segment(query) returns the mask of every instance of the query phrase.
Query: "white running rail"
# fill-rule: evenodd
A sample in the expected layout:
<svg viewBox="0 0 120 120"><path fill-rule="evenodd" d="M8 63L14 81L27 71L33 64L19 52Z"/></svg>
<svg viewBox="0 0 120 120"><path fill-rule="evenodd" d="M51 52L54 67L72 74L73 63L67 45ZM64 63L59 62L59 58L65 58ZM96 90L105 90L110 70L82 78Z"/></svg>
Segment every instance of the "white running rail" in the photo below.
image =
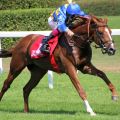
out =
<svg viewBox="0 0 120 120"><path fill-rule="evenodd" d="M0 43L0 50L1 48L1 42L2 38L17 38L24 37L30 34L37 34L46 35L46 36L50 34L51 31L0 31L0 40L1 38ZM112 35L120 35L120 29L112 29ZM3 70L2 63L2 58L0 58L0 72L1 74Z"/></svg>

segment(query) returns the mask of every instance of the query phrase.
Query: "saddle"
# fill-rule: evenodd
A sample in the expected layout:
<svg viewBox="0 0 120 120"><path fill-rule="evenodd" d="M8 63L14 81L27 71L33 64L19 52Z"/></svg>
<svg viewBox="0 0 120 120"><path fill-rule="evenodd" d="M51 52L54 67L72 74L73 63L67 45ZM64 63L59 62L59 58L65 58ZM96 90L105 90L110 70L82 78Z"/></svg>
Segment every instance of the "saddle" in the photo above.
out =
<svg viewBox="0 0 120 120"><path fill-rule="evenodd" d="M55 37L50 40L49 40L48 44L49 44L50 53L49 56L48 55L47 53L42 53L40 50L41 45L42 47L42 41L45 36L41 35L34 41L34 42L31 46L29 50L29 53L31 57L31 59L40 59L44 57L48 57L49 57L49 59L51 64L53 67L55 71L59 73L59 68L55 60L53 53L58 43L58 36Z"/></svg>
<svg viewBox="0 0 120 120"><path fill-rule="evenodd" d="M46 53L44 53L40 51L40 47L42 46L42 41L44 37L42 34L42 36L40 35L34 42L31 46L30 48L30 52L29 52L32 59L38 59L44 57L49 55ZM50 55L52 55L53 52L58 43L58 36L55 37L48 41L50 51Z"/></svg>

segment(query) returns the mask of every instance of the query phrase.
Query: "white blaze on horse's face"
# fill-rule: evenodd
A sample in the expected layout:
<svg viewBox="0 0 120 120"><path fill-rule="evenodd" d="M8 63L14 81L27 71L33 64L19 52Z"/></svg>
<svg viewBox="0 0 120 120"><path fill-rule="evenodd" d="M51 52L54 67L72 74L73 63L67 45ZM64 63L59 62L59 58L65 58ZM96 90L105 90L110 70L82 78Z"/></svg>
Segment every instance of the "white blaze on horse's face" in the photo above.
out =
<svg viewBox="0 0 120 120"><path fill-rule="evenodd" d="M114 48L114 45L112 41L113 41L109 30L106 26L105 31L107 34L106 35L108 36L108 40L109 39L111 44L110 45L111 48Z"/></svg>
<svg viewBox="0 0 120 120"><path fill-rule="evenodd" d="M102 52L104 53L108 53L108 55L114 55L116 50L115 49L113 41L111 36L111 32L109 28L108 27L103 25L104 26L98 26L97 33L97 35L98 41L97 41L101 48L102 48Z"/></svg>
<svg viewBox="0 0 120 120"><path fill-rule="evenodd" d="M105 30L108 35L109 38L112 42L112 38L110 33L107 27L105 27Z"/></svg>
<svg viewBox="0 0 120 120"><path fill-rule="evenodd" d="M104 41L104 45L106 48L105 49L109 56L110 55L114 55L116 50L115 49L113 41L111 36L111 32L109 28L108 27L104 27L103 34L103 41L104 39L103 43Z"/></svg>

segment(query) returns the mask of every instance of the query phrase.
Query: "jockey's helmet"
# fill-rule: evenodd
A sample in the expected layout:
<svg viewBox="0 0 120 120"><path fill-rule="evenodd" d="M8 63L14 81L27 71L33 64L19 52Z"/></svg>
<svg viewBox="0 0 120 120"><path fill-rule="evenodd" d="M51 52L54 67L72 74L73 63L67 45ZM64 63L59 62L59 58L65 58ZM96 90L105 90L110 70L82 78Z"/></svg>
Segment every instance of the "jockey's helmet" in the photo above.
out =
<svg viewBox="0 0 120 120"><path fill-rule="evenodd" d="M80 6L79 5L75 3L72 3L68 5L66 12L67 15L80 15L81 11Z"/></svg>

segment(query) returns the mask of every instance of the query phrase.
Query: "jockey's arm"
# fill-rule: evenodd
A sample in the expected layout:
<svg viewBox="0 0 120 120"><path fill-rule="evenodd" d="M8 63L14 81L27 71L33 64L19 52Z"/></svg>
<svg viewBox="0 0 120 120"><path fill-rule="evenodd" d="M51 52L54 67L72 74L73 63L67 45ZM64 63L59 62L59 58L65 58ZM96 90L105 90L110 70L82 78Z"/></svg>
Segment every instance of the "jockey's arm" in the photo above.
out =
<svg viewBox="0 0 120 120"><path fill-rule="evenodd" d="M59 16L58 19L58 30L61 32L66 32L68 35L69 36L71 37L75 34L66 26L65 21L66 17L65 19L61 16Z"/></svg>
<svg viewBox="0 0 120 120"><path fill-rule="evenodd" d="M74 31L73 33L70 29L67 29L66 33L71 37L74 35Z"/></svg>

